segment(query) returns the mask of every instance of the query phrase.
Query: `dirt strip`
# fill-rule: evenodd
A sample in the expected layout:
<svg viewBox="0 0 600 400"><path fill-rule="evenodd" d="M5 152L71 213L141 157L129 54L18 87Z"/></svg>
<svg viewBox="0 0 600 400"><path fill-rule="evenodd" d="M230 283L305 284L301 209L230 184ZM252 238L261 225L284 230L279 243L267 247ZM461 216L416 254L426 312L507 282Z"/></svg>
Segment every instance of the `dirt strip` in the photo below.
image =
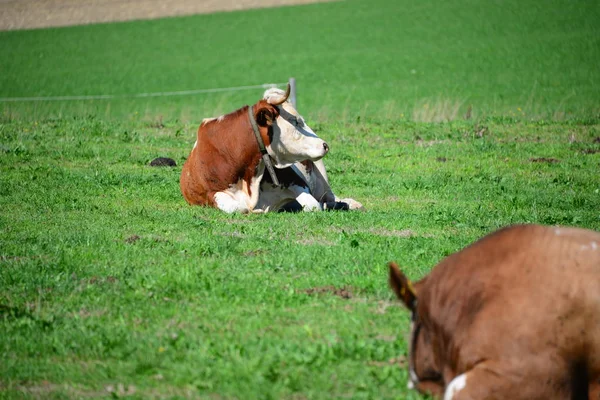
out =
<svg viewBox="0 0 600 400"><path fill-rule="evenodd" d="M239 10L313 3L332 0L25 0L24 0L0 0L0 31L52 27L144 19L152 19L171 16L177 16Z"/></svg>

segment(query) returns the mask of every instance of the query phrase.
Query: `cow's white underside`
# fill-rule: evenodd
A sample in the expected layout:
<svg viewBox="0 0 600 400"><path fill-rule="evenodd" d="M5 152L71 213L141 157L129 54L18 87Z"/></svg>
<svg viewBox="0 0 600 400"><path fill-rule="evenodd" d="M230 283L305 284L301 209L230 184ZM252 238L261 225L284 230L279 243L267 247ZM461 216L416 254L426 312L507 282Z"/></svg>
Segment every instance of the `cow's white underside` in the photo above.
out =
<svg viewBox="0 0 600 400"><path fill-rule="evenodd" d="M319 211L323 209L321 203L311 195L309 189L298 185L291 185L287 188L274 186L267 183L261 186L260 183L263 177L264 171L264 166L261 161L258 170L260 173L252 179L249 186L242 178L237 183L232 185L225 191L217 192L214 196L215 202L218 208L227 213L241 212L242 213L258 213L276 211L289 202L295 200L301 205L304 211Z"/></svg>
<svg viewBox="0 0 600 400"><path fill-rule="evenodd" d="M215 202L218 208L227 213L241 212L242 213L257 213L277 211L291 201L296 200L301 206L303 211L320 211L333 206L332 203L327 203L321 202L313 196L308 188L296 185L291 185L287 188L274 186L268 183L260 186L261 176L252 179L251 184L247 185L243 180L238 181L235 185L231 185L226 191L217 192L214 196ZM362 209L362 204L350 198L340 199L336 197L335 202L347 203L350 210L355 210Z"/></svg>
<svg viewBox="0 0 600 400"><path fill-rule="evenodd" d="M259 189L255 182L257 178L254 178L251 185L252 189L249 194L248 189L248 185L242 180L225 191L217 192L214 197L218 208L225 212L230 213L239 212L243 213L276 211L289 202L295 200L301 205L304 211L318 211L322 210L321 204L309 193L308 189L296 185L292 185L288 188L276 187L269 184L264 184L259 193Z"/></svg>

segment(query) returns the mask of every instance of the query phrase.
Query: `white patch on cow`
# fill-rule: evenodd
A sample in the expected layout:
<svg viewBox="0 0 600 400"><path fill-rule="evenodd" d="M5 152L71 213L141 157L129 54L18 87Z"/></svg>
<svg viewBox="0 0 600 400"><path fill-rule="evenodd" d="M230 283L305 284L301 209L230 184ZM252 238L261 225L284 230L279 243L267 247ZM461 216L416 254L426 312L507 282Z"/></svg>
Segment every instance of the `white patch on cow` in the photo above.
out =
<svg viewBox="0 0 600 400"><path fill-rule="evenodd" d="M236 184L232 185L227 189L223 191L215 193L214 198L218 208L227 213L239 212L246 213L253 211L258 201L259 193L259 187L262 176L262 172L260 175L252 178L250 185L249 185L241 178Z"/></svg>
<svg viewBox="0 0 600 400"><path fill-rule="evenodd" d="M554 231L556 236L560 236L561 234L561 233L560 229L556 228L555 229Z"/></svg>
<svg viewBox="0 0 600 400"><path fill-rule="evenodd" d="M225 119L226 115L222 115L217 118L217 122L221 122Z"/></svg>
<svg viewBox="0 0 600 400"><path fill-rule="evenodd" d="M444 396L443 400L452 400L456 394L457 394L466 387L467 379L466 374L461 374L453 379L447 387Z"/></svg>
<svg viewBox="0 0 600 400"><path fill-rule="evenodd" d="M409 362L409 381L407 385L408 389L414 389L419 382L418 374L417 375L412 362ZM410 342L411 344L409 350L409 356L412 360L412 354L415 350L412 347L412 343L414 342L413 338L415 333L415 322L411 320L410 326L411 338Z"/></svg>
<svg viewBox="0 0 600 400"><path fill-rule="evenodd" d="M310 193L310 189L306 187L296 185L292 185L287 189L294 194L293 195L296 201L302 206L304 211L321 211L322 207L321 203Z"/></svg>
<svg viewBox="0 0 600 400"><path fill-rule="evenodd" d="M202 121L201 125L204 125L217 119L215 118L204 118Z"/></svg>
<svg viewBox="0 0 600 400"><path fill-rule="evenodd" d="M279 102L285 94L285 93L282 89L276 88L270 88L265 91L263 95L263 99L272 104L274 102Z"/></svg>
<svg viewBox="0 0 600 400"><path fill-rule="evenodd" d="M223 192L219 192L215 193L214 197L217 207L221 210L227 213L233 213L237 211L241 211L239 202L236 198L235 194L225 191Z"/></svg>
<svg viewBox="0 0 600 400"><path fill-rule="evenodd" d="M321 204L307 191L301 193L296 197L296 201L302 206L304 211L321 211L322 209Z"/></svg>
<svg viewBox="0 0 600 400"><path fill-rule="evenodd" d="M412 389L413 388L419 383L419 379L414 369L412 367L409 369L409 373L410 377L408 386Z"/></svg>
<svg viewBox="0 0 600 400"><path fill-rule="evenodd" d="M195 149L197 147L198 141L196 140L194 144L193 149Z"/></svg>
<svg viewBox="0 0 600 400"><path fill-rule="evenodd" d="M580 249L583 251L586 250L590 249L593 251L595 251L598 247L597 243L595 241L591 241L588 247L588 245L581 245Z"/></svg>

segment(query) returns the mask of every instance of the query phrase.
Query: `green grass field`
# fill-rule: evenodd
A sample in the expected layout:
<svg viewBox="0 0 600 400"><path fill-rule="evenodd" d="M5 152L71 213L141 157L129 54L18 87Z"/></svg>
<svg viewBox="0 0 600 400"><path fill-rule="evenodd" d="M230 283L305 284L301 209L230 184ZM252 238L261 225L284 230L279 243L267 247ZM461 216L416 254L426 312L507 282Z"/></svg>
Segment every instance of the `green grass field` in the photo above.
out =
<svg viewBox="0 0 600 400"><path fill-rule="evenodd" d="M371 399L424 398L407 389L406 353L409 318L387 287L386 262L395 259L415 278L425 275L437 261L498 227L523 222L570 225L600 230L600 28L597 2L534 1L476 2L377 2L346 1L298 7L34 31L0 32L0 97L117 94L236 86L298 78L300 111L332 149L325 161L335 193L361 201L368 211L251 215L226 215L216 210L187 206L178 190L180 169L193 144L198 121L258 100L261 90L164 98L60 102L2 102L0 129L0 398L83 398L92 397L254 399ZM151 168L148 163L158 155L175 158L178 168Z"/></svg>

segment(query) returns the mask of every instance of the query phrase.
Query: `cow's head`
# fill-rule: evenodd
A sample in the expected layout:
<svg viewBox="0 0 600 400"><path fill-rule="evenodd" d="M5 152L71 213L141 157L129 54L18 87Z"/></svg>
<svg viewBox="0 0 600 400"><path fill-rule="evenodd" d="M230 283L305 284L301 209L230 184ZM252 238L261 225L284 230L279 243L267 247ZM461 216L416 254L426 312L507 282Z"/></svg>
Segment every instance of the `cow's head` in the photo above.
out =
<svg viewBox="0 0 600 400"><path fill-rule="evenodd" d="M444 384L440 368L435 356L433 340L433 332L425 315L420 315L418 304L418 293L424 282L424 279L414 284L403 274L396 263L391 262L388 264L390 273L389 282L391 287L397 296L412 313L409 355L409 388L414 388L423 393L427 393L437 396L441 396L444 391Z"/></svg>
<svg viewBox="0 0 600 400"><path fill-rule="evenodd" d="M258 103L266 103L262 115L259 108L257 112L257 121L259 125L268 126L269 140L265 142L269 154L278 168L285 168L297 162L307 160L317 161L327 154L329 147L326 142L319 138L305 122L295 109L287 100L290 93L289 84L286 92L275 88L266 90L264 94L264 100Z"/></svg>

